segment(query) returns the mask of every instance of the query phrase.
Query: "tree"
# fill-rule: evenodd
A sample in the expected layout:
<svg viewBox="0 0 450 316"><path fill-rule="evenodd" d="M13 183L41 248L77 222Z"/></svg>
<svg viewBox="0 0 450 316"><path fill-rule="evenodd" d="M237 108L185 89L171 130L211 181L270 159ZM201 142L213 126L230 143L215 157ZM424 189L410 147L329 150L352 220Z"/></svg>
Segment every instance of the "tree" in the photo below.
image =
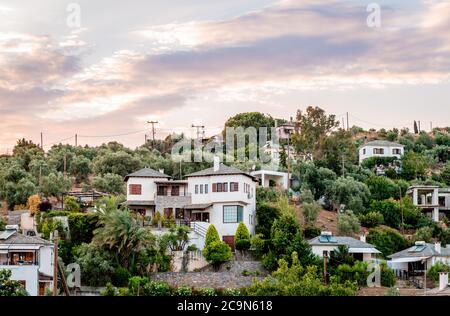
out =
<svg viewBox="0 0 450 316"><path fill-rule="evenodd" d="M359 220L357 216L351 211L347 211L343 213L339 213L337 216L337 228L340 235L344 235L348 236L354 234L359 233L361 229Z"/></svg>
<svg viewBox="0 0 450 316"><path fill-rule="evenodd" d="M102 175L110 173L119 175L123 177L141 168L142 164L140 160L132 155L124 151L112 152L108 151L101 155L96 157L93 162L93 171L98 175Z"/></svg>
<svg viewBox="0 0 450 316"><path fill-rule="evenodd" d="M335 209L339 209L340 205L348 205L351 200L355 198L360 198L364 206L367 204L370 196L370 192L367 186L363 183L357 181L350 177L340 178L332 182L329 186L327 190L325 195L328 200L333 204Z"/></svg>
<svg viewBox="0 0 450 316"><path fill-rule="evenodd" d="M257 219L256 234L262 234L265 238L269 238L271 230L273 223L281 214L278 208L265 203L257 205L256 215Z"/></svg>
<svg viewBox="0 0 450 316"><path fill-rule="evenodd" d="M423 178L425 177L426 170L428 166L428 162L426 158L421 154L410 151L403 156L402 163L402 177L407 180L411 180Z"/></svg>
<svg viewBox="0 0 450 316"><path fill-rule="evenodd" d="M203 251L204 256L207 261L210 262L217 268L223 263L227 262L232 258L232 254L231 249L225 242L219 241L214 241L209 244L208 244Z"/></svg>
<svg viewBox="0 0 450 316"><path fill-rule="evenodd" d="M386 177L372 176L366 182L367 185L371 193L371 198L374 200L385 200L391 198L400 198L400 189L396 183L392 180Z"/></svg>
<svg viewBox="0 0 450 316"><path fill-rule="evenodd" d="M401 212L400 203L399 203L393 199L390 199L382 201L372 201L370 209L383 215L384 223L388 226L394 228L399 228L401 224Z"/></svg>
<svg viewBox="0 0 450 316"><path fill-rule="evenodd" d="M168 244L169 248L173 251L184 251L189 242L189 236L190 228L186 226L176 226L178 227L174 227L170 228L169 233L163 236L164 241Z"/></svg>
<svg viewBox="0 0 450 316"><path fill-rule="evenodd" d="M380 227L378 228L374 228L369 230L369 234L367 237L367 242L374 245L382 254L386 257L393 254L405 249L408 248L409 244L408 240L401 235L397 230L387 227Z"/></svg>
<svg viewBox="0 0 450 316"><path fill-rule="evenodd" d="M117 253L118 264L119 264L128 269L132 268L136 261L136 257L141 251L154 246L155 240L150 231L140 226L137 220L132 217L129 211L125 210L114 210L106 214L100 216L99 226L94 233L93 243L98 246L102 246L107 249Z"/></svg>
<svg viewBox="0 0 450 316"><path fill-rule="evenodd" d="M316 222L321 210L321 205L316 202L311 202L313 203L308 203L304 204L303 209L303 213L305 220L308 226L309 225L314 226Z"/></svg>
<svg viewBox="0 0 450 316"><path fill-rule="evenodd" d="M8 204L8 209L13 210L15 205L26 205L29 197L35 194L37 190L33 182L26 178L22 178L18 183L8 182L5 187L5 193L4 191L5 198Z"/></svg>
<svg viewBox="0 0 450 316"><path fill-rule="evenodd" d="M336 174L331 170L326 168L318 167L312 162L299 162L293 166L293 176L298 179L302 185L302 189L309 189L313 193L315 201L323 197L325 193L326 189L330 182L336 179Z"/></svg>
<svg viewBox="0 0 450 316"><path fill-rule="evenodd" d="M416 134L420 133L419 132L417 121L414 121L414 133Z"/></svg>
<svg viewBox="0 0 450 316"><path fill-rule="evenodd" d="M258 132L260 127L268 128L268 136L272 135L270 134L270 128L275 126L275 121L270 115L266 115L262 113L256 112L250 112L246 113L241 113L234 116L228 119L225 124L225 128L231 127L236 128L241 127L245 129L250 127L254 127Z"/></svg>
<svg viewBox="0 0 450 316"><path fill-rule="evenodd" d="M94 177L92 184L93 188L101 192L113 194L124 194L125 192L125 187L123 179L123 177L117 174L113 174L109 173L104 175Z"/></svg>
<svg viewBox="0 0 450 316"><path fill-rule="evenodd" d="M91 172L91 167L90 169L91 162L89 159L83 156L75 156L72 161L70 165L69 171L71 175L75 176L76 183L80 183L87 180L89 175Z"/></svg>
<svg viewBox="0 0 450 316"><path fill-rule="evenodd" d="M27 208L29 209L30 213L30 215L34 216L38 211L39 213L39 205L41 204L41 200L39 196L40 195L33 195L29 197L27 203Z"/></svg>
<svg viewBox="0 0 450 316"><path fill-rule="evenodd" d="M293 143L297 151L301 153L314 153L315 156L321 156L321 151L322 145L325 139L333 129L339 126L339 123L336 119L335 115L326 115L325 111L318 107L313 107L311 106L306 109L306 112L298 111L296 120L300 130L300 133L293 135Z"/></svg>
<svg viewBox="0 0 450 316"><path fill-rule="evenodd" d="M450 162L447 162L442 171L441 174L442 180L446 183L444 184L450 185Z"/></svg>
<svg viewBox="0 0 450 316"><path fill-rule="evenodd" d="M321 147L323 154L322 159L324 163L327 168L332 170L338 174L344 175L346 171L357 162L357 149L353 141L351 132L341 129L336 132L334 132L324 140L322 148Z"/></svg>
<svg viewBox="0 0 450 316"><path fill-rule="evenodd" d="M71 178L65 177L63 173L59 172L53 173L45 177L43 177L41 185L39 189L46 197L52 196L57 197L55 198L60 199L61 195L66 192L70 190L73 182Z"/></svg>
<svg viewBox="0 0 450 316"><path fill-rule="evenodd" d="M237 250L247 250L250 248L251 244L251 239L250 234L244 222L241 222L238 226L235 236L235 246Z"/></svg>
<svg viewBox="0 0 450 316"><path fill-rule="evenodd" d="M24 290L22 286L18 281L14 281L10 280L11 276L12 276L12 272L9 270L2 269L1 271L0 269L0 297L11 297L24 296L28 296L28 293Z"/></svg>
<svg viewBox="0 0 450 316"><path fill-rule="evenodd" d="M76 198L75 198L71 196L65 196L64 199L64 210L68 212L73 212L75 213L80 212L81 207Z"/></svg>
<svg viewBox="0 0 450 316"><path fill-rule="evenodd" d="M378 212L370 212L368 213L359 217L362 226L366 227L367 228L373 228L378 226L384 223L384 218L382 214Z"/></svg>
<svg viewBox="0 0 450 316"><path fill-rule="evenodd" d="M431 243L432 242L433 234L433 228L429 227L423 227L419 229L418 229L413 237L412 241L414 242L423 241L427 243Z"/></svg>
<svg viewBox="0 0 450 316"><path fill-rule="evenodd" d="M115 269L113 265L114 260L111 254L101 247L93 244L83 244L75 249L75 257L76 263L80 265L81 271L82 283L91 286L103 286L107 283L110 282Z"/></svg>

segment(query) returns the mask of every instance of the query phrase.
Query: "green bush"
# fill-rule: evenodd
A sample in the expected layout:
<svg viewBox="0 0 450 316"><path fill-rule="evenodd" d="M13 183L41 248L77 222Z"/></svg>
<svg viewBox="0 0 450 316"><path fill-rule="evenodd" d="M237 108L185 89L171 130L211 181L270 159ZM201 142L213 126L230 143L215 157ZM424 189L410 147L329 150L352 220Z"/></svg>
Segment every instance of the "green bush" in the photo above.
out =
<svg viewBox="0 0 450 316"><path fill-rule="evenodd" d="M422 241L427 242L425 243L430 243L432 242L433 234L433 228L429 227L423 227L419 229L418 229L413 237L413 242Z"/></svg>
<svg viewBox="0 0 450 316"><path fill-rule="evenodd" d="M439 273L444 272L449 272L450 274L450 266L440 262L438 262L433 266L431 268L428 274L431 279L436 282L438 282L440 277Z"/></svg>
<svg viewBox="0 0 450 316"><path fill-rule="evenodd" d="M235 246L237 250L246 251L244 250L249 250L251 246L251 241L250 234L246 226L242 221L238 226L235 236Z"/></svg>
<svg viewBox="0 0 450 316"><path fill-rule="evenodd" d="M359 220L357 216L351 211L347 211L343 213L339 213L337 217L337 227L339 234L344 235L351 235L355 233L358 233L361 229Z"/></svg>
<svg viewBox="0 0 450 316"><path fill-rule="evenodd" d="M131 276L128 270L123 267L119 267L117 268L116 268L113 275L112 276L112 284L113 284L118 287L126 287L128 284L129 279Z"/></svg>
<svg viewBox="0 0 450 316"><path fill-rule="evenodd" d="M216 266L216 267L223 263L227 262L231 259L232 255L231 249L225 242L219 241L213 241L203 250L203 254L206 260Z"/></svg>
<svg viewBox="0 0 450 316"><path fill-rule="evenodd" d="M99 216L96 214L71 213L68 217L68 221L71 239L72 242L77 245L84 243L90 243L93 238L94 232L97 227L99 219Z"/></svg>
<svg viewBox="0 0 450 316"><path fill-rule="evenodd" d="M305 220L307 224L313 226L316 222L319 215L322 209L319 203L315 202L311 202L313 203L305 203L303 207L303 213Z"/></svg>
<svg viewBox="0 0 450 316"><path fill-rule="evenodd" d="M271 206L267 204L258 204L256 212L257 219L256 234L262 234L264 238L268 239L270 236L272 226L275 220L280 217L281 213L279 209L275 207Z"/></svg>
<svg viewBox="0 0 450 316"><path fill-rule="evenodd" d="M255 256L260 259L264 254L266 251L266 242L263 238L263 235L261 234L257 234L251 238L251 250L253 250Z"/></svg>
<svg viewBox="0 0 450 316"><path fill-rule="evenodd" d="M383 224L384 220L384 218L382 214L378 212L369 212L368 214L359 216L360 221L362 226L366 227L367 228L373 228Z"/></svg>
<svg viewBox="0 0 450 316"><path fill-rule="evenodd" d="M384 263L383 262L380 266L381 272L381 285L385 287L392 287L396 285L397 279L395 273Z"/></svg>
<svg viewBox="0 0 450 316"><path fill-rule="evenodd" d="M310 239L314 238L321 235L321 229L318 228L313 226L307 225L303 230L303 234L306 239Z"/></svg>
<svg viewBox="0 0 450 316"><path fill-rule="evenodd" d="M191 288L187 286L182 286L178 288L177 288L175 292L174 293L175 296L184 297L188 296L192 296L193 294L193 292Z"/></svg>
<svg viewBox="0 0 450 316"><path fill-rule="evenodd" d="M64 198L64 210L68 212L80 212L81 207L76 198L75 198L71 196L67 196L65 197Z"/></svg>
<svg viewBox="0 0 450 316"><path fill-rule="evenodd" d="M4 231L6 227L6 225L5 221L1 218L0 219L0 231Z"/></svg>

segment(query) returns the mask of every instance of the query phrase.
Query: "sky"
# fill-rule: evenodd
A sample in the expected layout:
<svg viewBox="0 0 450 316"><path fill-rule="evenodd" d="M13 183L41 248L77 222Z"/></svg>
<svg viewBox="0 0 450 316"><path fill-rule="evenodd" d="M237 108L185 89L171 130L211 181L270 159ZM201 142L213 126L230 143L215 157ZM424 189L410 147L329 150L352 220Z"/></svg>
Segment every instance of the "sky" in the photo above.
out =
<svg viewBox="0 0 450 316"><path fill-rule="evenodd" d="M74 144L74 135L78 133L78 145L96 145L114 140L135 148L143 143L145 134L150 135L149 119L157 121L156 138L162 138L172 132L196 135L191 125L206 125L206 134L210 136L220 132L227 118L241 112L256 111L287 119L308 106L318 106L336 115L340 121L349 111L350 124L370 128L412 127L414 120L420 120L424 129L450 125L450 1L430 0L359 1L307 0L130 0L126 1L86 0L73 1L57 0L0 0L0 153L10 152L19 137L39 142L42 131L45 149L58 142ZM376 3L381 11L368 11L368 5Z"/></svg>

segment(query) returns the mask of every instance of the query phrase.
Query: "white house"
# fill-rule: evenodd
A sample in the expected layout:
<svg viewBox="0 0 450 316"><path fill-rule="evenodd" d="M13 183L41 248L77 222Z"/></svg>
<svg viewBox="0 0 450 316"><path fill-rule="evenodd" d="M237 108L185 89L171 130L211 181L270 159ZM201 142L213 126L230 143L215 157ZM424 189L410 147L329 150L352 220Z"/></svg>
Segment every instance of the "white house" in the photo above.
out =
<svg viewBox="0 0 450 316"><path fill-rule="evenodd" d="M239 223L244 222L252 235L255 231L256 221L256 191L257 179L251 175L238 169L221 164L217 156L214 162L214 167L197 172L186 176L187 180L170 180L170 177L161 172L146 168L129 175L124 179L127 183L127 199L126 204L130 209L141 212L151 217L157 212L166 217L174 216L178 224L190 225L194 232L204 238L209 224L214 224L219 234L221 239L233 246L235 233Z"/></svg>
<svg viewBox="0 0 450 316"><path fill-rule="evenodd" d="M251 175L236 168L230 167L220 163L219 158L215 156L214 167L194 173L186 176L188 180L188 190L191 195L191 204L186 206L186 208L192 221L205 227L212 223L216 228L222 240L233 246L235 233L240 222L244 222L252 235L255 233L256 219L256 188L257 180Z"/></svg>
<svg viewBox="0 0 450 316"><path fill-rule="evenodd" d="M359 148L359 160L360 164L365 160L372 157L393 157L399 159L404 155L404 147L406 146L400 144L388 141L380 140L376 140L367 143L363 145Z"/></svg>
<svg viewBox="0 0 450 316"><path fill-rule="evenodd" d="M47 289L51 289L53 282L53 254L54 248L52 243L43 239L36 237L28 236L18 233L15 227L7 226L6 231L0 232L0 270L4 269L12 271L12 275L11 279L20 282L24 287L30 296L44 296Z"/></svg>
<svg viewBox="0 0 450 316"><path fill-rule="evenodd" d="M430 217L436 222L440 221L445 216L450 219L450 188L440 188L437 186L422 186L418 185L416 186L412 186L408 189L407 194L413 199L413 204L421 209L426 215Z"/></svg>
<svg viewBox="0 0 450 316"><path fill-rule="evenodd" d="M289 180L288 173L269 170L257 170L259 171L255 171L251 172L251 175L257 178L260 182L260 186L265 188L274 187L278 187L287 190L289 186Z"/></svg>
<svg viewBox="0 0 450 316"><path fill-rule="evenodd" d="M292 118L291 121L281 124L276 126L276 129L277 137L282 140L286 140L290 138L291 136L296 130L295 124L292 122Z"/></svg>
<svg viewBox="0 0 450 316"><path fill-rule="evenodd" d="M361 236L361 241L351 237L347 237L333 236L331 232L323 232L320 236L308 241L308 242L311 247L314 254L322 258L326 255L326 256L330 257L331 253L337 251L340 246L347 246L349 254L353 256L355 260L367 262L371 261L376 259L376 255L382 253L372 245L365 242L365 236Z"/></svg>
<svg viewBox="0 0 450 316"><path fill-rule="evenodd" d="M450 246L442 247L440 243L431 244L420 241L415 243L415 245L405 250L399 252L387 257L391 259L387 264L400 276L416 276L422 274L438 262L450 265Z"/></svg>

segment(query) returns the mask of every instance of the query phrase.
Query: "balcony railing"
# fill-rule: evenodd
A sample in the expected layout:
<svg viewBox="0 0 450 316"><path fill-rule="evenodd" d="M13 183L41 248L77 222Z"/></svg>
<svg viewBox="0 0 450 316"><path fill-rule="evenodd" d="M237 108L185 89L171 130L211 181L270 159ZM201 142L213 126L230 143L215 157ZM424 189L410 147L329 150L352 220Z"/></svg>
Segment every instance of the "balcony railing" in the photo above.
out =
<svg viewBox="0 0 450 316"><path fill-rule="evenodd" d="M155 195L155 197L191 197L192 195L191 193L185 192L187 193L181 192L178 194L174 194L170 192L164 192L166 193L161 192L157 192Z"/></svg>

